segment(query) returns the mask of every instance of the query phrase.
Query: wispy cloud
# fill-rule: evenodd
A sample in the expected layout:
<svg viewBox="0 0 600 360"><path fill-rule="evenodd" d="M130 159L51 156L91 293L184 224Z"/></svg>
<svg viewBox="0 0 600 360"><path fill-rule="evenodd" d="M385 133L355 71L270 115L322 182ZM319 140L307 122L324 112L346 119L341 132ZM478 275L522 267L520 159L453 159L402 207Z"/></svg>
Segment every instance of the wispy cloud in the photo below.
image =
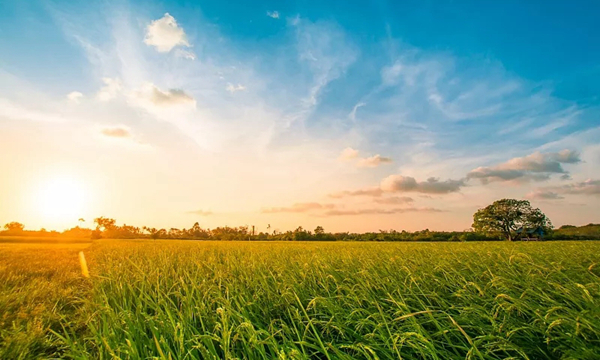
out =
<svg viewBox="0 0 600 360"><path fill-rule="evenodd" d="M555 192L550 191L546 191L538 189L530 192L526 194L525 198L533 200L553 200L564 199L564 197Z"/></svg>
<svg viewBox="0 0 600 360"><path fill-rule="evenodd" d="M324 216L346 216L369 215L388 215L415 212L439 213L444 211L439 209L429 207L423 208L410 207L408 208L380 209L372 208L367 209L347 210L331 210L327 211L322 214Z"/></svg>
<svg viewBox="0 0 600 360"><path fill-rule="evenodd" d="M411 170L415 176L430 176L440 171L447 159L463 156L466 161L458 162L452 171L465 174L474 167L468 168L468 162L482 156L498 156L534 150L548 140L559 138L572 129L582 116L582 109L572 102L553 97L551 88L544 84L533 83L506 71L500 62L494 61L480 62L454 56L450 53L426 51L390 38L389 50L392 59L380 68L380 84L362 97L355 104L368 102L369 106L359 110L361 116L357 117L353 128L369 141L389 144L395 156L394 160L403 166L403 170ZM435 158L430 164L423 161L419 153L425 153L429 159ZM489 142L489 134L494 134L494 142Z"/></svg>
<svg viewBox="0 0 600 360"><path fill-rule="evenodd" d="M582 182L573 183L561 186L553 187L548 187L547 190L553 191L564 194L583 195L600 195L600 180L589 179Z"/></svg>
<svg viewBox="0 0 600 360"><path fill-rule="evenodd" d="M24 120L44 122L54 122L59 123L64 122L68 119L57 111L50 111L46 109L34 109L20 105L6 99L0 98L0 117L4 117L13 120Z"/></svg>
<svg viewBox="0 0 600 360"><path fill-rule="evenodd" d="M192 211L187 211L186 214L202 216L208 216L213 215L213 213L212 211L200 210L194 210Z"/></svg>
<svg viewBox="0 0 600 360"><path fill-rule="evenodd" d="M322 204L314 202L309 203L296 203L291 206L287 207L281 207L265 208L260 211L263 213L302 213L311 211L315 210L330 209L336 208L334 204Z"/></svg>
<svg viewBox="0 0 600 360"><path fill-rule="evenodd" d="M97 95L97 99L101 101L108 101L113 99L121 92L122 88L122 83L120 79L116 78L110 78L106 77L102 79L104 86L98 91Z"/></svg>
<svg viewBox="0 0 600 360"><path fill-rule="evenodd" d="M318 104L323 90L332 82L343 76L348 68L357 60L358 50L352 41L346 37L346 33L334 22L314 22L298 17L289 24L295 29L296 41L296 48L298 55L298 61L303 68L309 70L308 83L308 90L295 110L286 116L286 125L290 126L296 122L306 120L312 113Z"/></svg>
<svg viewBox="0 0 600 360"><path fill-rule="evenodd" d="M267 11L267 16L268 16L274 19L279 19L280 17L280 15L278 11Z"/></svg>
<svg viewBox="0 0 600 360"><path fill-rule="evenodd" d="M240 84L234 85L230 83L228 83L226 87L226 90L232 94L239 91L243 91L246 90L246 87Z"/></svg>
<svg viewBox="0 0 600 360"><path fill-rule="evenodd" d="M372 188L362 189L351 191L343 191L329 194L329 197L333 198L337 198L350 197L359 196L378 197L382 195L383 193L382 189L378 187L374 187Z"/></svg>
<svg viewBox="0 0 600 360"><path fill-rule="evenodd" d="M376 198L374 200L375 202L381 204L395 204L397 205L410 203L414 202L414 198L404 196L398 197L394 196L396 197Z"/></svg>
<svg viewBox="0 0 600 360"><path fill-rule="evenodd" d="M354 121L356 120L356 116L357 112L360 107L366 106L366 103L362 102L358 102L353 108L349 115L348 115L351 120Z"/></svg>
<svg viewBox="0 0 600 360"><path fill-rule="evenodd" d="M175 56L186 59L191 60L195 60L196 58L196 54L193 52L189 50L180 49L176 49L175 52Z"/></svg>

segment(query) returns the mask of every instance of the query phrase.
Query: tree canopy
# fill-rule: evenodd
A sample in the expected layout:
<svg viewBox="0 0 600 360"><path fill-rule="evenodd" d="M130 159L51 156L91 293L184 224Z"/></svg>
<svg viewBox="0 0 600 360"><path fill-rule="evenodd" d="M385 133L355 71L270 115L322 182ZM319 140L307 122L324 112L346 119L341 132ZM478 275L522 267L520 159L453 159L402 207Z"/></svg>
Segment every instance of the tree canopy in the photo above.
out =
<svg viewBox="0 0 600 360"><path fill-rule="evenodd" d="M506 239L510 240L514 239L518 229L534 229L540 227L546 232L552 230L552 224L550 220L540 209L532 207L529 201L525 200L507 199L501 199L486 207L477 211L473 216L474 221L472 226L475 231L485 233L501 233Z"/></svg>
<svg viewBox="0 0 600 360"><path fill-rule="evenodd" d="M11 232L21 232L24 230L24 226L22 223L16 222L11 222L4 225L4 229Z"/></svg>

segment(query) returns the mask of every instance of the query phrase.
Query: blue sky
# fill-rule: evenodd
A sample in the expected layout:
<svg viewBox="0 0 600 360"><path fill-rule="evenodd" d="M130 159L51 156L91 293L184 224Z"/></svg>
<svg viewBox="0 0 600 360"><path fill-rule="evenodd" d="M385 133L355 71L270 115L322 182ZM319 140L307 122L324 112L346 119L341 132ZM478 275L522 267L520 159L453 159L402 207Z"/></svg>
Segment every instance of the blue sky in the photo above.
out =
<svg viewBox="0 0 600 360"><path fill-rule="evenodd" d="M598 216L600 146L599 142L600 27L594 15L600 13L598 2L499 2L494 4L474 1L341 2L126 2L6 1L0 4L0 141L0 150L11 155L0 164L14 170L0 190L20 206L0 210L0 217L20 217L37 226L69 226L76 211L89 216L113 216L130 223L185 226L199 217L206 226L275 223L282 229L320 224L332 230L418 229L423 227L461 230L469 226L472 211L500 197L528 198L548 213L556 224L593 222ZM23 200L56 177L67 176L69 184L80 183L88 199L59 218L35 213L35 200ZM146 194L159 194L151 202Z"/></svg>

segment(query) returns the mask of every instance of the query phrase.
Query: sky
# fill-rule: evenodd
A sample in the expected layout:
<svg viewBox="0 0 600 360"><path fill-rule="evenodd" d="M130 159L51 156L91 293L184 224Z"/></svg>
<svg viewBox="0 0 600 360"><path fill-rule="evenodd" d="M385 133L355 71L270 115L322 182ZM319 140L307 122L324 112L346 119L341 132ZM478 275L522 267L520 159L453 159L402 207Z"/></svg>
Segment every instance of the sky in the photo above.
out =
<svg viewBox="0 0 600 360"><path fill-rule="evenodd" d="M82 224L91 226L95 217L108 216L128 225L187 228L197 221L204 227L254 225L258 231L324 227L326 231L431 230L468 230L474 211L500 198L528 199L548 215L555 226L600 222L600 34L599 2L535 1L522 2L438 1L176 1L0 1L0 223L19 220L29 228L63 229Z"/></svg>

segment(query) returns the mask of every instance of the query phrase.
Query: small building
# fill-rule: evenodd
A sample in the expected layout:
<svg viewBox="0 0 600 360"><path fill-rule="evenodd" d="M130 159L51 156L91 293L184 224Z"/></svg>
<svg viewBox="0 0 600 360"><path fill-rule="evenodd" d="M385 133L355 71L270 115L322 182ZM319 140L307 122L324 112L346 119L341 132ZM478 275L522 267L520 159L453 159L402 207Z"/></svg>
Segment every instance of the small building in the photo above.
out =
<svg viewBox="0 0 600 360"><path fill-rule="evenodd" d="M519 240L526 241L532 241L543 240L545 233L544 229L542 227L530 228L525 228L522 227L516 230L517 237L521 239Z"/></svg>

